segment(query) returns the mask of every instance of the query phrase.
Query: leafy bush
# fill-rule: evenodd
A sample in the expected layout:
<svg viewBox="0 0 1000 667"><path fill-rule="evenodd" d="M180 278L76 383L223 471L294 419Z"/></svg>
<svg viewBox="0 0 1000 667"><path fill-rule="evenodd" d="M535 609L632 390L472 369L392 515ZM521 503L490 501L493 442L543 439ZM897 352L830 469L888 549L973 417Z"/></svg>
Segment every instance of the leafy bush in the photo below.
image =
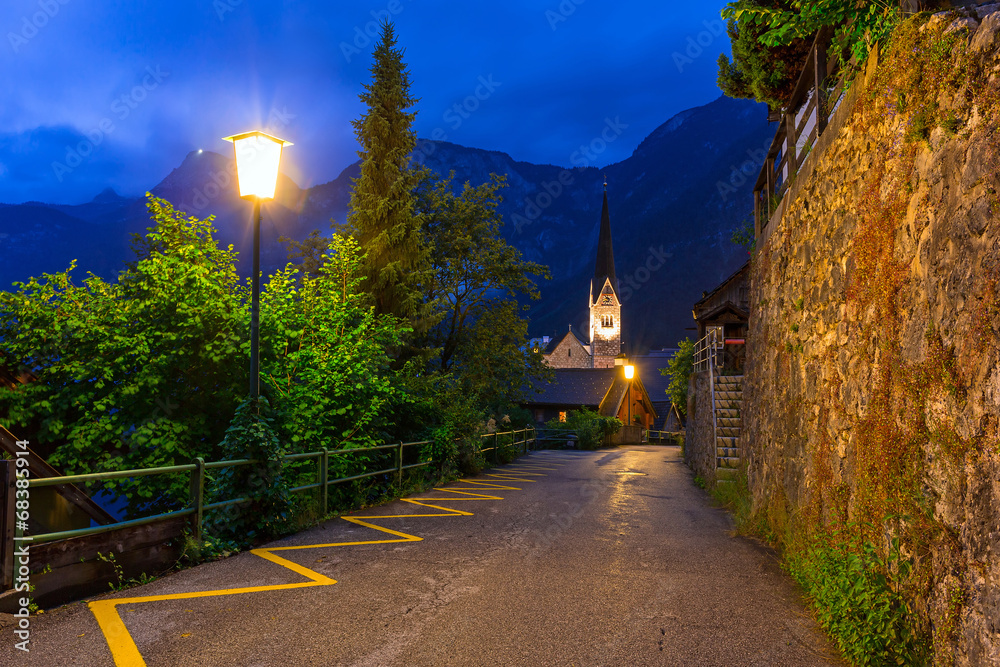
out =
<svg viewBox="0 0 1000 667"><path fill-rule="evenodd" d="M167 202L148 194L147 206L154 224L144 239L135 243L138 258L119 274L117 282L107 282L92 273L80 283L74 282L73 263L66 271L16 284L17 292L0 292L0 363L29 370L38 380L12 390L0 386L0 411L12 425L34 431L32 439L41 454L67 474L186 464L196 457L217 458L225 427L247 385L248 316L241 303L242 293L235 267L234 248L219 249L211 219L200 220L175 209ZM176 509L187 502L188 485L184 475L158 475L108 482L104 487L128 500L127 512L132 517Z"/></svg>
<svg viewBox="0 0 1000 667"><path fill-rule="evenodd" d="M242 497L250 499L248 503L228 506L210 514L205 523L210 532L219 539L237 543L242 549L258 540L272 538L290 530L297 501L291 493L282 456L286 453L282 445L276 425L276 417L266 399L262 397L256 403L248 398L239 406L222 443L223 460L252 459L254 464L223 468L215 475L209 496L213 501L230 500Z"/></svg>
<svg viewBox="0 0 1000 667"><path fill-rule="evenodd" d="M669 376L671 380L666 391L672 402L682 416L687 416L687 404L689 380L694 368L694 342L688 338L678 343L679 350L668 362L667 368L660 369L661 375Z"/></svg>
<svg viewBox="0 0 1000 667"><path fill-rule="evenodd" d="M592 450L597 449L603 444L605 437L609 437L619 431L624 424L616 418L601 416L597 412L581 407L580 410L569 411L565 422L554 419L546 423L547 428L560 430L575 431L577 435L577 445L579 449Z"/></svg>
<svg viewBox="0 0 1000 667"><path fill-rule="evenodd" d="M900 556L898 540L893 540L891 556L884 561L872 543L835 534L815 540L802 551L787 553L788 569L810 598L819 622L834 639L848 660L857 665L921 664L924 650L919 643L907 604L886 574L894 570L898 581L906 581L910 571L910 563Z"/></svg>

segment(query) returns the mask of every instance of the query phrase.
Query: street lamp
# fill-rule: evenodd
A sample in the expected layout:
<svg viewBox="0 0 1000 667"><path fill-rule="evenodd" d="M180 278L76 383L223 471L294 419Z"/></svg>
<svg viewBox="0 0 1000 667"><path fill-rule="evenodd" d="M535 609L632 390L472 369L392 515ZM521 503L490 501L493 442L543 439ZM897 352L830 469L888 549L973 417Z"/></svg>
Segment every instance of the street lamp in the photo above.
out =
<svg viewBox="0 0 1000 667"><path fill-rule="evenodd" d="M628 425L632 427L631 400L631 394L632 380L634 376L634 365L625 365L624 370L625 378L629 380L628 391Z"/></svg>
<svg viewBox="0 0 1000 667"><path fill-rule="evenodd" d="M282 148L293 144L258 130L230 136L223 139L233 142L237 171L237 177L240 197L254 199L253 223L254 227L253 250L250 385L250 396L255 402L259 395L259 305L261 200L274 198Z"/></svg>

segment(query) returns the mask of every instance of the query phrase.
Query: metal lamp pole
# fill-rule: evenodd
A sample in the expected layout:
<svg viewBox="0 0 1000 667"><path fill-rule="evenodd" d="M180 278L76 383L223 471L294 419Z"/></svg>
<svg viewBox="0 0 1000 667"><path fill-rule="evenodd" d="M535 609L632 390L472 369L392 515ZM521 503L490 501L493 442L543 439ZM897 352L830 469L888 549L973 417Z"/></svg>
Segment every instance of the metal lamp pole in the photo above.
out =
<svg viewBox="0 0 1000 667"><path fill-rule="evenodd" d="M255 404L260 395L259 388L260 365L259 352L260 268L261 200L274 198L282 149L292 143L260 131L253 131L231 136L224 139L233 142L240 198L253 198L253 267L251 283L251 304L250 398Z"/></svg>
<svg viewBox="0 0 1000 667"><path fill-rule="evenodd" d="M250 384L250 399L256 403L259 396L259 334L260 248L261 202L260 197L254 197L253 226L253 259L251 321Z"/></svg>

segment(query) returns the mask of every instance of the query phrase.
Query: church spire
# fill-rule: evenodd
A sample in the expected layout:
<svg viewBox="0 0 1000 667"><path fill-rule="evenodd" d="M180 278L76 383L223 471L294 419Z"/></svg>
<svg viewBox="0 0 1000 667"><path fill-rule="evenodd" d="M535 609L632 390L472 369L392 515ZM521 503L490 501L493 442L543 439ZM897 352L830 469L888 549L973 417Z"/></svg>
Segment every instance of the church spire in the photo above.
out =
<svg viewBox="0 0 1000 667"><path fill-rule="evenodd" d="M602 290L606 279L610 279L611 285L618 295L618 283L615 272L607 193L607 180L605 175L603 205L602 210L598 243L594 277L591 288L591 303L595 302Z"/></svg>

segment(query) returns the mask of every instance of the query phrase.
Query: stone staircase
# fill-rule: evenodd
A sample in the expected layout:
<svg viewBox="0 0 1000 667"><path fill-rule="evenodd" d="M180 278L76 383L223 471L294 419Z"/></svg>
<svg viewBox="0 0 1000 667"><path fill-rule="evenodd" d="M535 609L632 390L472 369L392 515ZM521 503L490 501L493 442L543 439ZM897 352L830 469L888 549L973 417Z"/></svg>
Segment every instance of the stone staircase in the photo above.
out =
<svg viewBox="0 0 1000 667"><path fill-rule="evenodd" d="M736 376L716 376L714 391L716 426L716 481L730 481L735 480L741 461L740 435L741 431L742 375Z"/></svg>

